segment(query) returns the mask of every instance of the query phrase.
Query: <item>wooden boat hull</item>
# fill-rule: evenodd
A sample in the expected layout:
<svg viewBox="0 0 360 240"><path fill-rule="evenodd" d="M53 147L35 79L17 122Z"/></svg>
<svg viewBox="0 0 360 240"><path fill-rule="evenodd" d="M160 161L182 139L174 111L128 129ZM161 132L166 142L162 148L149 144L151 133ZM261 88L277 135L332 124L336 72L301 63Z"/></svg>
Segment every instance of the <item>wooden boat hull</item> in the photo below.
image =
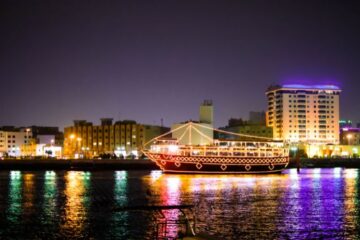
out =
<svg viewBox="0 0 360 240"><path fill-rule="evenodd" d="M273 157L269 158L263 157L223 157L201 156L187 156L173 155L159 154L147 152L144 152L146 156L157 164L161 170L165 172L188 173L238 173L244 173L248 174L259 173L273 173L282 171L289 164L289 157Z"/></svg>

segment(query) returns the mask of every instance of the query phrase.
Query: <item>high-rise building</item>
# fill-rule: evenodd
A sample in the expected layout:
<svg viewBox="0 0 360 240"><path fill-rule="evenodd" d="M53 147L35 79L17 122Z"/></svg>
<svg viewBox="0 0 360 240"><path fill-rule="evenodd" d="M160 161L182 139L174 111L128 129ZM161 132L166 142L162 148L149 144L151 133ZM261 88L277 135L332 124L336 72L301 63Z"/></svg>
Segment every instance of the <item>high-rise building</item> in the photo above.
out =
<svg viewBox="0 0 360 240"><path fill-rule="evenodd" d="M291 84L293 85L270 86L266 92L268 100L267 125L273 127L274 138L280 140L297 143L309 143L326 144L330 143L335 144L339 143L339 97L341 90L339 87L331 85L307 85Z"/></svg>

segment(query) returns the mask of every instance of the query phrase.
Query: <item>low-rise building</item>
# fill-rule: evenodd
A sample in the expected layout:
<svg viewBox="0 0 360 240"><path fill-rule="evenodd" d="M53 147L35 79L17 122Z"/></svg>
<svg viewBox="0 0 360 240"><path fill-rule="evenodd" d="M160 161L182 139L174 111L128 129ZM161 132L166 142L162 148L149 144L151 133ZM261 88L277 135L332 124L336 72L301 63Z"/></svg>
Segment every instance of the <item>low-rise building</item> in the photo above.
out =
<svg viewBox="0 0 360 240"><path fill-rule="evenodd" d="M250 124L259 125L266 125L266 115L264 111L250 111L249 114L249 122Z"/></svg>
<svg viewBox="0 0 360 240"><path fill-rule="evenodd" d="M64 131L64 155L70 158L91 158L96 156L100 156L105 154L110 155L115 155L118 157L137 157L141 155L141 150L146 143L151 139L169 130L170 129L164 127L139 124L135 121L131 120L118 121L114 123L111 118L103 118L100 125L93 125L93 123L82 120L75 120L73 126L66 127Z"/></svg>
<svg viewBox="0 0 360 240"><path fill-rule="evenodd" d="M322 145L313 145L307 144L305 147L305 153L306 151L308 157L311 158L346 158L354 157L358 158L359 157L360 149L360 145L330 145L326 144Z"/></svg>
<svg viewBox="0 0 360 240"><path fill-rule="evenodd" d="M28 142L31 138L31 133L14 128L4 127L6 128L1 128L0 133L0 157L20 157L21 155L21 147L23 144L27 144Z"/></svg>
<svg viewBox="0 0 360 240"><path fill-rule="evenodd" d="M22 128L26 131L30 131L28 132L31 133L33 139L36 139L37 144L46 144L58 146L63 146L63 142L64 138L63 134L59 129L58 127L40 126L29 126L31 127Z"/></svg>
<svg viewBox="0 0 360 240"><path fill-rule="evenodd" d="M28 157L32 158L37 157L48 158L46 157L58 158L62 158L63 154L63 147L61 146L50 143L50 144L41 143L37 143L37 139L30 139L30 141L26 144L21 145L20 149L21 151L21 156L26 158Z"/></svg>
<svg viewBox="0 0 360 240"><path fill-rule="evenodd" d="M44 150L40 151L37 149L45 149L46 147L51 148L56 155L56 157L61 157L62 142L63 136L57 127L42 127L38 126L24 127L17 128L12 126L5 126L0 128L0 156L11 157L24 157L47 156L55 156L54 154L50 154L49 149L46 154Z"/></svg>
<svg viewBox="0 0 360 240"><path fill-rule="evenodd" d="M360 145L360 128L345 127L341 129L340 130L340 143L343 145Z"/></svg>
<svg viewBox="0 0 360 240"><path fill-rule="evenodd" d="M243 140L254 140L256 141L260 139L255 137L258 137L273 138L273 128L262 125L244 125L240 126L224 127L220 129L228 132L232 132L238 134L245 135L241 137L240 136L225 134L219 133L219 139Z"/></svg>

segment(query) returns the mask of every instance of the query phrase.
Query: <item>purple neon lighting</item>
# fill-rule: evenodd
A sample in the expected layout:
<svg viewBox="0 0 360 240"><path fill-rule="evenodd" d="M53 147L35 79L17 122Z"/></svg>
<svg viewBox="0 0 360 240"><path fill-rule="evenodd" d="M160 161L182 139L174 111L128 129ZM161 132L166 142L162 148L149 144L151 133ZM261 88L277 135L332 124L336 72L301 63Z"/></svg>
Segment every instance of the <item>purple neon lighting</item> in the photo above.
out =
<svg viewBox="0 0 360 240"><path fill-rule="evenodd" d="M356 132L360 132L360 128L350 127L344 127L339 130L343 131Z"/></svg>
<svg viewBox="0 0 360 240"><path fill-rule="evenodd" d="M340 90L340 88L338 86L334 85L313 85L295 84L285 84L281 86L284 88L290 88L307 89L315 89L332 90Z"/></svg>

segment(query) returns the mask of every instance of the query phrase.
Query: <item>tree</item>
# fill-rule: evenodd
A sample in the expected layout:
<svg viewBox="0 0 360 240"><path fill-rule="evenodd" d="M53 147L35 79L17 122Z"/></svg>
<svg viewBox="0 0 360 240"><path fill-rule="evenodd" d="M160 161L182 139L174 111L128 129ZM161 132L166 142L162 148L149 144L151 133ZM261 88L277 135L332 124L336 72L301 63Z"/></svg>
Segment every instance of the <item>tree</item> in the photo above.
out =
<svg viewBox="0 0 360 240"><path fill-rule="evenodd" d="M46 150L45 152L48 156L49 158L52 154L52 150Z"/></svg>

